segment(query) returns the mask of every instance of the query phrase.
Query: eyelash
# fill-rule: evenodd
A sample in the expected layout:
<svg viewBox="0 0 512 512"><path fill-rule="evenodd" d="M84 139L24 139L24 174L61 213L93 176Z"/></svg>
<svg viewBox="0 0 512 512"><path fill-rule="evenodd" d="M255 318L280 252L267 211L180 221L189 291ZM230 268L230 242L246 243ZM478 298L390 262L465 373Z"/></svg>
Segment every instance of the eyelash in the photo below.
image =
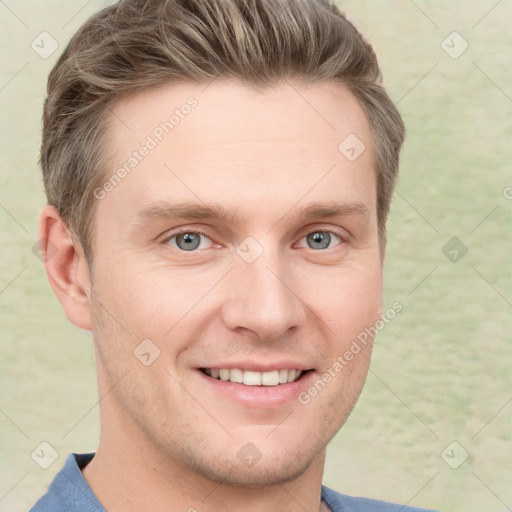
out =
<svg viewBox="0 0 512 512"><path fill-rule="evenodd" d="M301 240L311 234L318 232L324 233L328 233L337 237L340 241L337 246L325 249L313 249L307 246L306 248L312 251L319 252L323 252L329 250L335 249L341 245L346 241L346 237L335 231L328 229L324 229L320 228L308 232L303 235L300 239ZM182 234L189 233L202 235L207 238L211 240L211 238L204 231L199 228L192 229L182 229L168 236L164 239L162 243L167 244L173 239L177 237ZM190 251L186 251L176 248L181 252L197 253L201 249L195 249Z"/></svg>
<svg viewBox="0 0 512 512"><path fill-rule="evenodd" d="M195 229L183 229L173 233L172 235L166 237L163 241L164 245L168 243L173 239L179 236L179 235L187 233L192 234L199 234L211 240L211 239L205 232L198 228L193 228ZM184 251L178 248L180 251L185 253L187 252L194 253L198 251L198 249L195 249L191 251Z"/></svg>

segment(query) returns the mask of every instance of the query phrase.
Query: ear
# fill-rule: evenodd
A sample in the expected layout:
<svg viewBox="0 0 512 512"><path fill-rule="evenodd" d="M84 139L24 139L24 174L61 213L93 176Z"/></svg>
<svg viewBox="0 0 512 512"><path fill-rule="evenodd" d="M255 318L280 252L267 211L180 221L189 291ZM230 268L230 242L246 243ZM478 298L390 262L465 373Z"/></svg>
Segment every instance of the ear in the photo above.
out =
<svg viewBox="0 0 512 512"><path fill-rule="evenodd" d="M67 226L54 206L48 205L41 210L39 218L38 241L41 258L45 264L46 272L51 286L69 321L78 327L87 330L92 330L90 307L90 292L91 284L88 266L80 242L71 236Z"/></svg>

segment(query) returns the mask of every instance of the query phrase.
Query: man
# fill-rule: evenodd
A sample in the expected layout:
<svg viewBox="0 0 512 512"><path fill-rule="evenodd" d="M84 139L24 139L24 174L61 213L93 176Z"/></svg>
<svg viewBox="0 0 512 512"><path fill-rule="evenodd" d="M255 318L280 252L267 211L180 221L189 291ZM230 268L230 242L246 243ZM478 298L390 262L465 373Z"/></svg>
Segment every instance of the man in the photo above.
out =
<svg viewBox="0 0 512 512"><path fill-rule="evenodd" d="M348 417L362 389L369 365L375 325L382 315L382 279L386 220L404 134L401 118L380 84L380 73L373 49L328 0L127 0L99 12L77 32L50 75L45 110L41 161L49 204L41 211L39 233L44 254L50 246L55 254L45 260L49 281L70 322L93 333L101 408L101 436L96 454L71 454L45 496L33 507L33 511L187 511L410 510L396 505L342 495L321 486L326 446Z"/></svg>

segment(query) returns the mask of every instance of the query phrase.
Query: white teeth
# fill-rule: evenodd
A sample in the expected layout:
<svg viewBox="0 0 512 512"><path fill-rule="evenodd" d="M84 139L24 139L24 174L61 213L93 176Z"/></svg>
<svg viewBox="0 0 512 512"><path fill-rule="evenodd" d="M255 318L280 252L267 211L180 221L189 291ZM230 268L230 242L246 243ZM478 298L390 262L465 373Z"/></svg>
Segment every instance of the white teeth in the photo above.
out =
<svg viewBox="0 0 512 512"><path fill-rule="evenodd" d="M302 371L293 369L283 369L266 372L262 372L243 370L238 368L228 369L205 368L204 372L214 378L223 381L228 381L235 383L242 383L248 386L276 386L280 384L284 384L294 382L302 375Z"/></svg>
<svg viewBox="0 0 512 512"><path fill-rule="evenodd" d="M280 371L276 370L275 371L267 372L263 372L261 375L261 381L262 385L269 386L277 386L279 383L279 372Z"/></svg>
<svg viewBox="0 0 512 512"><path fill-rule="evenodd" d="M244 376L244 372L240 369L231 369L230 372L230 381L236 383L242 383L243 381Z"/></svg>
<svg viewBox="0 0 512 512"><path fill-rule="evenodd" d="M262 376L261 372L249 371L244 371L243 374L243 384L251 386L260 386L261 384L261 376Z"/></svg>

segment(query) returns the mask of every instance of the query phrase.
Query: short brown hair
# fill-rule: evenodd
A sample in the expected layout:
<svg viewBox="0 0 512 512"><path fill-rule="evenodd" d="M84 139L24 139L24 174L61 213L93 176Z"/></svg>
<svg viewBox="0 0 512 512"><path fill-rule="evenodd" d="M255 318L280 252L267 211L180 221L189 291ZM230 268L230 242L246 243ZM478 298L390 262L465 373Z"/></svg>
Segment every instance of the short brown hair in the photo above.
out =
<svg viewBox="0 0 512 512"><path fill-rule="evenodd" d="M48 96L44 106L41 163L48 203L54 205L72 232L81 242L88 260L92 261L93 220L96 200L93 192L108 171L109 153L103 142L112 103L122 96L156 86L181 81L208 82L217 77L234 78L256 87L268 87L288 78L297 78L306 83L338 81L351 91L364 109L372 131L377 181L377 210L381 248L385 245L386 221L398 168L399 155L405 132L401 117L382 86L380 69L373 48L330 0L123 0L91 17L74 36L51 72L48 81Z"/></svg>

